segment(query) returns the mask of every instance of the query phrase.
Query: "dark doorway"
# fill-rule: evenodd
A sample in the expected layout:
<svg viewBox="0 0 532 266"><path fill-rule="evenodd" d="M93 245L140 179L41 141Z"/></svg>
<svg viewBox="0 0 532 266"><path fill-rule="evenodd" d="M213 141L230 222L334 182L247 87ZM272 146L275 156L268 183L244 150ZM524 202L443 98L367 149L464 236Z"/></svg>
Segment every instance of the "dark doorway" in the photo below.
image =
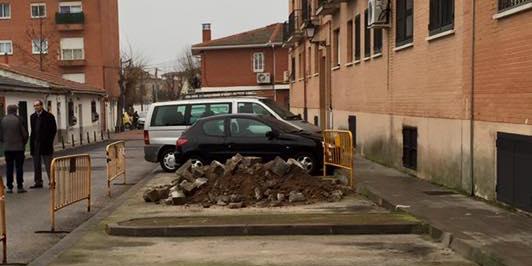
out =
<svg viewBox="0 0 532 266"><path fill-rule="evenodd" d="M403 166L413 170L417 170L417 143L418 133L417 128L413 127L405 126L403 129Z"/></svg>
<svg viewBox="0 0 532 266"><path fill-rule="evenodd" d="M497 200L511 205L517 208L528 211L532 211L532 136L528 136L504 133L498 133L497 138L497 184L496 188L497 194Z"/></svg>
<svg viewBox="0 0 532 266"><path fill-rule="evenodd" d="M353 146L356 147L357 139L357 117L355 116L349 116L348 119L348 124L349 130L352 134L352 138Z"/></svg>
<svg viewBox="0 0 532 266"><path fill-rule="evenodd" d="M25 101L20 101L18 104L18 109L19 107L18 113L19 111L19 116L20 116L26 128L28 128L28 115L27 102Z"/></svg>

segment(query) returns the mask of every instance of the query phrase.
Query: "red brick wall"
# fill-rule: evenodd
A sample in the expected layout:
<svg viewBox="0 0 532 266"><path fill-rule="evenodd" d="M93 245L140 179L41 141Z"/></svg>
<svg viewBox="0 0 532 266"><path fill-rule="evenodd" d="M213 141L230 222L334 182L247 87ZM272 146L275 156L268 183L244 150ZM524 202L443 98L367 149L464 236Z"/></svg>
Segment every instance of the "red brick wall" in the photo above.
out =
<svg viewBox="0 0 532 266"><path fill-rule="evenodd" d="M30 3L46 3L47 18L43 19L43 32L49 43L49 54L45 57L44 70L59 75L66 73L79 73L84 72L86 76L86 82L91 85L107 89L111 96L117 96L119 91L118 82L118 70L120 57L118 19L118 7L117 0L104 0L82 1L85 18L84 31L67 31L61 32L56 30L55 14L58 10L58 0L44 0L40 1L26 0L5 0L1 3L7 2L11 4L11 20L0 20L0 40L12 40L14 48L14 55L9 57L9 63L13 65L23 65L39 69L39 55L31 54L31 39L40 36L40 24L39 19L32 19L30 15ZM61 37L84 37L86 67L59 67L57 63L60 47L60 41ZM27 34L33 30L36 34ZM1 62L5 62L2 57Z"/></svg>
<svg viewBox="0 0 532 266"><path fill-rule="evenodd" d="M252 63L252 54L258 52L264 52L265 56L265 72L273 73L273 54L271 46L270 48L256 48L234 49L208 50L202 52L202 87L209 87L236 86L257 86L256 73L253 72ZM288 70L288 49L276 47L275 52L276 73L275 78L276 83L283 83L283 72Z"/></svg>
<svg viewBox="0 0 532 266"><path fill-rule="evenodd" d="M477 1L477 19L476 24L477 30L475 68L475 114L476 120L514 123L521 124L532 123L532 9L500 19L493 19L493 15L497 13L497 1Z"/></svg>

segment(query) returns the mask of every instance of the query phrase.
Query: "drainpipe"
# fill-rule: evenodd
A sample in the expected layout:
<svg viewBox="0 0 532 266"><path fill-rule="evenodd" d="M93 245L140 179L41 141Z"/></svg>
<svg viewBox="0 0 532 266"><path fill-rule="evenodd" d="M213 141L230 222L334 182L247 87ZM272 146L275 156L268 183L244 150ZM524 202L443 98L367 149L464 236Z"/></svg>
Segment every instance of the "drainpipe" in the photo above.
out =
<svg viewBox="0 0 532 266"><path fill-rule="evenodd" d="M304 42L303 45L303 69L305 69L305 71L303 71L303 75L304 95L304 108L303 113L304 121L308 121L308 105L307 100L308 102L307 91L307 85L308 87L307 80L306 69L307 61L306 63L307 57L307 51L306 42Z"/></svg>
<svg viewBox="0 0 532 266"><path fill-rule="evenodd" d="M270 41L272 49L273 68L272 79L273 98L276 103L277 101L277 94L275 84L276 86L276 79L275 81L276 75L276 59L275 48L275 44L271 41Z"/></svg>
<svg viewBox="0 0 532 266"><path fill-rule="evenodd" d="M475 57L476 21L476 0L472 0L472 42L471 65L471 80L470 103L470 164L471 186L471 196L475 196L475 175L474 165L475 167L474 158L474 143L475 131L474 127L475 125L474 121L475 117L475 103L474 105L475 96L474 92L475 88Z"/></svg>

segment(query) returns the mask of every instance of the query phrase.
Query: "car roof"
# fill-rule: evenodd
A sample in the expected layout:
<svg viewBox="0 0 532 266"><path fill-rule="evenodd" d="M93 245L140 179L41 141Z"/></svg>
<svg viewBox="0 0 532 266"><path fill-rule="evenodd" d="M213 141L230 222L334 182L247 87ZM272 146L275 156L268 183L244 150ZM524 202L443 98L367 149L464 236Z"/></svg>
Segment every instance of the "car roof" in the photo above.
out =
<svg viewBox="0 0 532 266"><path fill-rule="evenodd" d="M151 105L156 106L163 106L168 105L183 104L204 103L218 103L223 102L229 100L261 100L268 99L265 97L253 97L249 96L247 97L224 97L210 98L192 99L188 99L175 101L161 102L154 103Z"/></svg>

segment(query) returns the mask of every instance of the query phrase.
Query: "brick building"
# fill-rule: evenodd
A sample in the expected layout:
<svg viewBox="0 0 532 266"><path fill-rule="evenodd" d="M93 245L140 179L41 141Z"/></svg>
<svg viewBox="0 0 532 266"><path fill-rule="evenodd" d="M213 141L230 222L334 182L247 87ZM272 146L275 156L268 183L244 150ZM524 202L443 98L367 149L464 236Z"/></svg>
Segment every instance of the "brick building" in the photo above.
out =
<svg viewBox="0 0 532 266"><path fill-rule="evenodd" d="M211 40L211 24L203 24L203 42L192 46L192 51L194 55L200 56L201 60L202 86L196 93L203 94L218 94L237 93L275 98L281 104L288 105L289 87L286 76L288 69L288 49L283 47L283 23L278 23L261 28L218 39Z"/></svg>
<svg viewBox="0 0 532 266"><path fill-rule="evenodd" d="M0 62L16 66L23 66L57 75L69 80L88 84L92 86L105 89L111 101L105 104L109 106L117 105L115 100L119 95L119 73L120 57L118 19L118 5L117 0L96 0L92 1L60 0L2 0L0 6Z"/></svg>
<svg viewBox="0 0 532 266"><path fill-rule="evenodd" d="M314 120L324 128L339 128L352 130L356 139L358 152L369 158L397 168L422 178L490 200L497 200L525 210L532 210L532 163L532 125L532 55L532 1L404 0L376 1L369 1L327 0L289 0L290 15L285 36L286 43L290 48L290 69L295 78L291 84L291 106L293 111L305 114L308 120Z"/></svg>

